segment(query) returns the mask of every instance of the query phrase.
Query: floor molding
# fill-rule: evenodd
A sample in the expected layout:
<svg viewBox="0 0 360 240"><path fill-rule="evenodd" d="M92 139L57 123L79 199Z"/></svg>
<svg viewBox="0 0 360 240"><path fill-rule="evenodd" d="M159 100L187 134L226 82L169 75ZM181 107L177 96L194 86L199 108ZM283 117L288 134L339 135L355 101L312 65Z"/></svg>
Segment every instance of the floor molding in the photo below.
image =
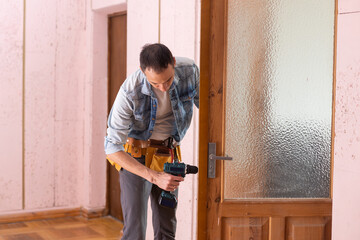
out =
<svg viewBox="0 0 360 240"><path fill-rule="evenodd" d="M81 216L88 219L106 216L108 212L105 208L98 209L78 208L64 208L62 209L49 209L45 210L27 211L22 211L6 213L0 214L0 223L10 223L24 221L40 220L47 219L59 218L68 217Z"/></svg>
<svg viewBox="0 0 360 240"><path fill-rule="evenodd" d="M106 208L91 209L85 208L81 208L80 213L81 211L81 216L88 219L100 217L107 216L109 212Z"/></svg>

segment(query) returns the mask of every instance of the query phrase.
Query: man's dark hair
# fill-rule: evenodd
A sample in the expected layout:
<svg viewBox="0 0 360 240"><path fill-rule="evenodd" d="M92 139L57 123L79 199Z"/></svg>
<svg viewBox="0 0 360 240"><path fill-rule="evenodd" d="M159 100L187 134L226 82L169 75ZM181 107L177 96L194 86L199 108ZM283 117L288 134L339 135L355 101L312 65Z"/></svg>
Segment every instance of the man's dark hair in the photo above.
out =
<svg viewBox="0 0 360 240"><path fill-rule="evenodd" d="M162 71L168 67L168 63L174 66L174 59L172 54L170 50L164 45L159 43L154 43L156 44L148 44L144 45L140 54L140 67L142 71L144 71L148 68L153 70L157 73L161 73Z"/></svg>

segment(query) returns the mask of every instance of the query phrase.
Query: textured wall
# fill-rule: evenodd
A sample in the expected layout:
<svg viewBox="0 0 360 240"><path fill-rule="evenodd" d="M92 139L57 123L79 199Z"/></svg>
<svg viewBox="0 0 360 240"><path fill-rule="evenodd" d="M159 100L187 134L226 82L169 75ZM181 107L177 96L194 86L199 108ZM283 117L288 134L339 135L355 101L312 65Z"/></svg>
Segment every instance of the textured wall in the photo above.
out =
<svg viewBox="0 0 360 240"><path fill-rule="evenodd" d="M139 68L139 54L143 45L147 43L154 43L159 41L159 0L149 0L145 1L139 0L130 0L127 4L127 59L127 74L130 74Z"/></svg>
<svg viewBox="0 0 360 240"><path fill-rule="evenodd" d="M357 185L360 181L360 44L360 2L356 0L339 0L339 4L337 40L337 58L336 81L335 123L334 161L333 192L333 234L332 238L335 240L350 239L360 239L360 231L359 227L360 217L360 209L359 204L360 192Z"/></svg>
<svg viewBox="0 0 360 240"><path fill-rule="evenodd" d="M56 204L54 198L55 192L55 139L55 96L54 92L56 69L56 54L57 50L56 29L56 5L49 1L43 1L38 5L28 0L26 8L25 31L25 44L26 48L25 57L25 131L25 208L33 209L50 207Z"/></svg>
<svg viewBox="0 0 360 240"><path fill-rule="evenodd" d="M126 11L126 5L127 1L125 0L92 0L92 9L101 14L104 15Z"/></svg>
<svg viewBox="0 0 360 240"><path fill-rule="evenodd" d="M0 212L6 210L16 210L22 208L22 187L23 183L22 178L22 101L23 88L22 86L23 78L23 11L23 1L11 1L6 4L2 4L0 8L0 101L0 193Z"/></svg>
<svg viewBox="0 0 360 240"><path fill-rule="evenodd" d="M76 190L80 187L80 180L77 173L83 152L82 148L83 144L82 126L83 120L83 95L82 90L86 72L84 61L86 50L86 34L86 22L85 14L86 6L84 1L41 1L27 1L26 10L26 17L25 44L26 48L25 59L25 168L25 209L31 209L48 208L56 206L74 206L79 205L79 197Z"/></svg>
<svg viewBox="0 0 360 240"><path fill-rule="evenodd" d="M0 178L0 211L5 214L12 211L49 209L56 207L79 207L100 208L105 206L105 189L106 183L105 172L106 164L102 147L106 121L107 67L107 19L104 15L104 23L95 26L90 1L62 1L28 0L30 1L10 2L1 7L0 61L1 65L0 98L1 109L0 122L0 159L1 163ZM98 44L106 47L99 49L92 46L94 42L99 43L97 34L103 34L104 40ZM105 74L98 74L99 69L105 69ZM25 50L23 55L23 45Z"/></svg>

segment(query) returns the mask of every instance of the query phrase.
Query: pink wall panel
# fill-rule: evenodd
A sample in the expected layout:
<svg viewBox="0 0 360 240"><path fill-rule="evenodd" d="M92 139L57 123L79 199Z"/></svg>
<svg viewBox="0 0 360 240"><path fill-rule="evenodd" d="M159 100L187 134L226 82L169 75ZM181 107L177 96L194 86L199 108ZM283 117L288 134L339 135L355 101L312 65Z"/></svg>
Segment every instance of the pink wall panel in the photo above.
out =
<svg viewBox="0 0 360 240"><path fill-rule="evenodd" d="M360 183L360 85L360 31L359 24L353 23L360 23L360 13L355 13L351 14L339 14L338 19L337 48L336 99L335 120L334 164L333 201L333 240L352 239L360 239L360 231L359 227L360 215L360 209L359 204L360 192L358 189L358 183ZM340 0L339 4L343 3Z"/></svg>
<svg viewBox="0 0 360 240"><path fill-rule="evenodd" d="M26 30L25 81L25 208L29 209L50 207L54 206L54 198L55 150L54 146L55 140L54 134L55 130L54 120L55 116L55 93L56 53L57 49L56 34L56 18L57 16L56 5L51 1L40 0L42 1L27 1L26 10Z"/></svg>
<svg viewBox="0 0 360 240"><path fill-rule="evenodd" d="M0 38L0 72L0 166L0 212L6 210L16 210L22 208L22 127L22 107L23 57L23 1L11 1L0 6L0 27L1 31Z"/></svg>
<svg viewBox="0 0 360 240"><path fill-rule="evenodd" d="M128 75L135 71L139 68L139 54L143 45L147 43L155 43L159 41L159 0L149 0L145 1L141 0L132 0L127 2L127 13L128 11L127 20L128 31L127 40L127 73Z"/></svg>
<svg viewBox="0 0 360 240"><path fill-rule="evenodd" d="M166 44L172 51L175 56L179 56L188 57L194 60L195 54L196 44L196 35L197 25L195 24L196 18L196 14L199 9L197 9L197 5L195 0L187 1L176 0L172 1L161 1L160 36L160 42Z"/></svg>
<svg viewBox="0 0 360 240"><path fill-rule="evenodd" d="M360 12L360 1L358 0L339 0L338 3L338 9L339 13L349 13Z"/></svg>
<svg viewBox="0 0 360 240"><path fill-rule="evenodd" d="M105 207L106 189L106 160L103 146L104 136L106 135L107 101L107 65L108 47L107 36L108 20L106 15L97 13L93 13L93 23L91 33L89 36L91 44L93 43L91 51L91 60L89 63L89 75L86 80L85 89L85 100L84 143L84 162L82 168L84 176L84 195L83 206L87 208L92 208Z"/></svg>
<svg viewBox="0 0 360 240"><path fill-rule="evenodd" d="M54 151L55 171L55 206L71 206L79 203L79 197L77 191L81 186L79 183L78 168L82 165L79 164L83 157L83 128L84 114L83 109L84 99L83 86L86 74L87 39L86 30L86 5L84 1L68 1L57 1L56 6L58 14L56 32L57 44L55 55L56 59L55 84L55 121L54 125L55 131L55 147Z"/></svg>
<svg viewBox="0 0 360 240"><path fill-rule="evenodd" d="M25 143L25 176L26 180L25 193L25 203L26 209L37 209L58 206L79 206L79 196L78 189L83 186L80 182L78 173L83 161L84 86L87 71L88 41L86 31L86 8L90 6L84 1L73 1L67 0L51 2L45 0L40 4L32 1L27 2L26 37L26 67L25 132L26 136Z"/></svg>
<svg viewBox="0 0 360 240"><path fill-rule="evenodd" d="M92 9L96 11L96 12L100 12L106 14L110 14L119 12L126 11L126 7L127 1L125 0L92 0Z"/></svg>
<svg viewBox="0 0 360 240"><path fill-rule="evenodd" d="M10 2L0 9L0 29L7 34L0 34L0 63L6 71L1 71L0 92L0 149L0 159L3 167L0 171L0 211L7 212L15 210L22 210L22 204L24 199L26 211L49 209L55 207L78 207L83 206L91 210L105 207L106 179L106 163L103 148L103 139L106 128L107 94L107 14L126 7L126 1L96 1L103 6L99 14L92 11L90 1L35 1L26 1L26 8L20 3ZM25 115L24 130L25 137L24 166L22 156L22 116L23 102L22 98L23 82L22 72L23 54L23 14L26 10L25 49L25 79L24 89L25 93L24 106ZM22 186L22 172L24 168L25 186ZM116 5L111 10L111 3ZM24 188L25 193L23 198L22 193Z"/></svg>

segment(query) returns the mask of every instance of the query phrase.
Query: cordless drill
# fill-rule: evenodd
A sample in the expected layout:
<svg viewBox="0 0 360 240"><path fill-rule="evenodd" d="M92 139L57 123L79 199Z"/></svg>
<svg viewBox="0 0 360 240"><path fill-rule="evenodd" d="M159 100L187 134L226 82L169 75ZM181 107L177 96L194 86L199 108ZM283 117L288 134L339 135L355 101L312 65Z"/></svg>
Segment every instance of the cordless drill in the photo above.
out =
<svg viewBox="0 0 360 240"><path fill-rule="evenodd" d="M177 176L180 176L185 177L186 174L195 174L198 172L198 168L195 166L189 165L185 165L187 164L176 162L172 162L174 163L165 163L164 166L164 172ZM175 195L168 191L162 191L160 196L159 199L159 204L166 207L172 208L176 208L177 204L177 199Z"/></svg>

